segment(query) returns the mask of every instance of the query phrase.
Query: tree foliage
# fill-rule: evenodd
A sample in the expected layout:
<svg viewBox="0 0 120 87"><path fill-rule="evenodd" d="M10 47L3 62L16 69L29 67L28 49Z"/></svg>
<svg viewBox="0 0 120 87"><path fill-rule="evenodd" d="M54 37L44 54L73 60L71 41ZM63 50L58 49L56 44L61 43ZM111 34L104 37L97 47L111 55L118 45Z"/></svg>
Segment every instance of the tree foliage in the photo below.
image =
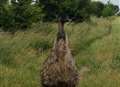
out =
<svg viewBox="0 0 120 87"><path fill-rule="evenodd" d="M110 3L106 4L104 4L100 2L91 2L91 0L36 0L36 3L32 4L32 0L17 0L17 3L16 0L10 0L12 1L11 4L8 4L8 0L0 0L0 29L1 29L5 31L10 31L14 32L18 30L24 30L30 27L31 27L32 24L41 21L45 21L43 22L50 21L58 21L58 19L60 19L65 22L69 21L82 22L87 19L91 16L91 14L95 16L100 17L102 16L105 17L114 15L119 9L118 6L114 5Z"/></svg>
<svg viewBox="0 0 120 87"><path fill-rule="evenodd" d="M2 19L5 15L5 6L7 2L7 0L0 0L0 26L2 26L2 23L3 19Z"/></svg>
<svg viewBox="0 0 120 87"><path fill-rule="evenodd" d="M88 11L89 5L90 0L39 0L39 4L42 9L42 10L44 14L43 20L46 21L51 21L59 19L57 18L62 18L62 20L66 21L70 20L77 21L75 20L80 21L82 21L87 18L89 17Z"/></svg>
<svg viewBox="0 0 120 87"><path fill-rule="evenodd" d="M112 16L117 12L119 11L119 7L115 5L114 5L109 2L106 4L102 4L104 3L98 1L96 2L91 2L91 14L98 17L104 16L102 17Z"/></svg>
<svg viewBox="0 0 120 87"><path fill-rule="evenodd" d="M24 30L31 26L32 24L33 23L38 22L40 19L41 10L39 6L37 5L31 5L31 0L18 0L16 3L16 0L12 0L12 1L11 5L5 4L5 5L1 12L0 13L2 12L2 14L0 16L0 24L3 30L6 31L10 31L14 32L18 30Z"/></svg>
<svg viewBox="0 0 120 87"><path fill-rule="evenodd" d="M11 31L11 27L15 26L14 25L14 18L13 14L11 10L12 9L11 6L7 6L3 8L5 9L4 10L1 16L0 17L0 24L3 30L6 31Z"/></svg>
<svg viewBox="0 0 120 87"><path fill-rule="evenodd" d="M111 16L116 14L115 13L119 11L119 7L112 4L107 4L109 5L106 5L102 12L102 16L105 17Z"/></svg>
<svg viewBox="0 0 120 87"><path fill-rule="evenodd" d="M98 17L100 17L102 14L102 12L105 6L103 3L98 1L99 2L91 2L91 11L92 15L94 15Z"/></svg>
<svg viewBox="0 0 120 87"><path fill-rule="evenodd" d="M31 5L31 0L18 0L18 2L15 1L17 0L12 0L13 10L14 17L15 23L13 23L17 26L16 27L20 28L24 28L22 29L29 27L34 21L35 23L38 18L38 16L40 13L40 8L37 6Z"/></svg>
<svg viewBox="0 0 120 87"><path fill-rule="evenodd" d="M6 4L8 0L0 0L0 6L2 6Z"/></svg>

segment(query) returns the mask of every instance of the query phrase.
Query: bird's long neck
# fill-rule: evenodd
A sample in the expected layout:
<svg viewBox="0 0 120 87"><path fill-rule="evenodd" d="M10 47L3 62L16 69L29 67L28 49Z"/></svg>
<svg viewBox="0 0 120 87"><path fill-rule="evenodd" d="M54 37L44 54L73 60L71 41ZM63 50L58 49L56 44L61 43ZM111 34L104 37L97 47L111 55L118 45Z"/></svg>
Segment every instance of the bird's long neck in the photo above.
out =
<svg viewBox="0 0 120 87"><path fill-rule="evenodd" d="M65 36L64 25L65 22L60 19L59 18L58 24L58 28L57 41L59 41L61 39L65 40Z"/></svg>

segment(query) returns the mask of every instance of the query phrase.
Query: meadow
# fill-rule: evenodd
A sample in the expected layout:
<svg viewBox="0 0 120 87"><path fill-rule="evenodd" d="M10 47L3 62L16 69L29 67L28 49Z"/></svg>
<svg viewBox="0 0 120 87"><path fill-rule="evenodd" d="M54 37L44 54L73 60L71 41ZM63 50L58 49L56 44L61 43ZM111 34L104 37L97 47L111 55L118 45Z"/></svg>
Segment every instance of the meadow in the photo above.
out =
<svg viewBox="0 0 120 87"><path fill-rule="evenodd" d="M67 23L65 26L65 30L68 36L70 44L69 44L73 55L76 61L76 64L80 74L80 81L78 87L119 87L120 85L120 28L120 17L112 17L104 19L105 18L97 18L93 17L90 21L76 24L72 23ZM57 31L57 25L55 24L45 24L37 23L39 24L34 24L32 28L26 31L19 31L17 32L13 35L9 33L1 32L0 33L0 87L40 87L40 69L43 62L47 57L49 54L54 42Z"/></svg>

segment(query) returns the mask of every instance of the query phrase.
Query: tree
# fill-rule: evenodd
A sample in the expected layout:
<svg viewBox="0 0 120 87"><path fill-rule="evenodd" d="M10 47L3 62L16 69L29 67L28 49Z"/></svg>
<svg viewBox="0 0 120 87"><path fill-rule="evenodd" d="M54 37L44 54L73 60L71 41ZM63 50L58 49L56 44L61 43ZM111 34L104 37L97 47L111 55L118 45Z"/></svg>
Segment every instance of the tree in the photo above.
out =
<svg viewBox="0 0 120 87"><path fill-rule="evenodd" d="M4 17L6 16L4 16L5 10L5 6L8 0L0 0L0 28L2 26L2 22Z"/></svg>
<svg viewBox="0 0 120 87"><path fill-rule="evenodd" d="M12 7L10 6L6 6L4 9L4 11L2 15L0 17L0 23L3 31L11 31L11 27L15 26L14 25L14 16L12 12ZM13 29L12 28L12 30L13 30Z"/></svg>
<svg viewBox="0 0 120 87"><path fill-rule="evenodd" d="M98 17L102 16L102 12L105 6L102 2L96 1L98 2L91 2L91 14L97 16Z"/></svg>
<svg viewBox="0 0 120 87"><path fill-rule="evenodd" d="M12 0L13 10L14 18L16 27L19 28L26 28L27 26L28 24L29 26L29 21L28 20L30 16L28 11L27 13L28 8L30 5L31 1L29 0L18 0L18 2L15 1L17 0Z"/></svg>
<svg viewBox="0 0 120 87"><path fill-rule="evenodd" d="M86 15L87 13L88 16L88 12L87 12L88 8L88 7L90 0L39 0L40 6L42 7L43 11L45 14L44 19L45 21L48 20L50 21L53 20L60 18L64 19L64 21L67 21L69 19L76 20L80 20L82 21L85 16L86 18ZM83 15L83 13L86 13L86 14L84 14L84 17Z"/></svg>
<svg viewBox="0 0 120 87"><path fill-rule="evenodd" d="M80 21L80 22L84 21L84 20L89 18L89 11L88 13L89 9L89 6L90 0L38 0L39 2L40 7L41 7L44 14L43 21L59 21L60 29L63 29L64 27L64 23L71 20L72 21Z"/></svg>
<svg viewBox="0 0 120 87"><path fill-rule="evenodd" d="M102 12L103 17L106 17L115 15L115 13L119 11L119 7L115 5L109 3L109 4L106 5Z"/></svg>
<svg viewBox="0 0 120 87"><path fill-rule="evenodd" d="M41 11L40 7L36 4L31 4L32 2L32 0L11 0L11 4L8 4L8 0L0 0L0 27L2 27L2 30L5 31L15 32L15 31L23 29L22 30L28 29L26 28L31 27L32 23L37 22L40 20Z"/></svg>
<svg viewBox="0 0 120 87"><path fill-rule="evenodd" d="M9 1L7 0L0 0L0 6L6 5L5 4Z"/></svg>
<svg viewBox="0 0 120 87"><path fill-rule="evenodd" d="M39 16L41 11L39 7L35 5L31 5L32 1L33 0L18 0L16 3L16 0L12 0L13 13L14 17L14 22L15 20L14 25L16 26L13 26L17 29L21 28L19 29L25 29L31 26L32 24L32 23L36 22L39 18L41 16Z"/></svg>

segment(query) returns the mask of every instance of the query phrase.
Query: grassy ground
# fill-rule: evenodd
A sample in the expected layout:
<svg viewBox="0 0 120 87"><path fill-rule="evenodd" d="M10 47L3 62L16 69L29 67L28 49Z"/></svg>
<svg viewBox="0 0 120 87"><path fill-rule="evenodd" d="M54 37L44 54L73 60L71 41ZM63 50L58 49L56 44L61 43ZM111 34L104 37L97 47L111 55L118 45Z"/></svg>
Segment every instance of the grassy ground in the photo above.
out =
<svg viewBox="0 0 120 87"><path fill-rule="evenodd" d="M76 61L76 64L80 72L80 79L81 79L79 84L78 87L119 87L120 85L120 32L120 18L116 17L111 17L113 18L106 19L102 19L92 18L92 22L86 22L78 24L66 24L65 28L67 33L69 37L70 45L72 52ZM55 39L56 31L57 30L55 24L51 25L45 25L43 24L38 26L34 25L33 29L31 29L25 32L18 32L14 35L12 35L8 33L0 33L0 87L39 87L40 83L40 79L39 72L42 63L49 54L51 48L54 40Z"/></svg>

